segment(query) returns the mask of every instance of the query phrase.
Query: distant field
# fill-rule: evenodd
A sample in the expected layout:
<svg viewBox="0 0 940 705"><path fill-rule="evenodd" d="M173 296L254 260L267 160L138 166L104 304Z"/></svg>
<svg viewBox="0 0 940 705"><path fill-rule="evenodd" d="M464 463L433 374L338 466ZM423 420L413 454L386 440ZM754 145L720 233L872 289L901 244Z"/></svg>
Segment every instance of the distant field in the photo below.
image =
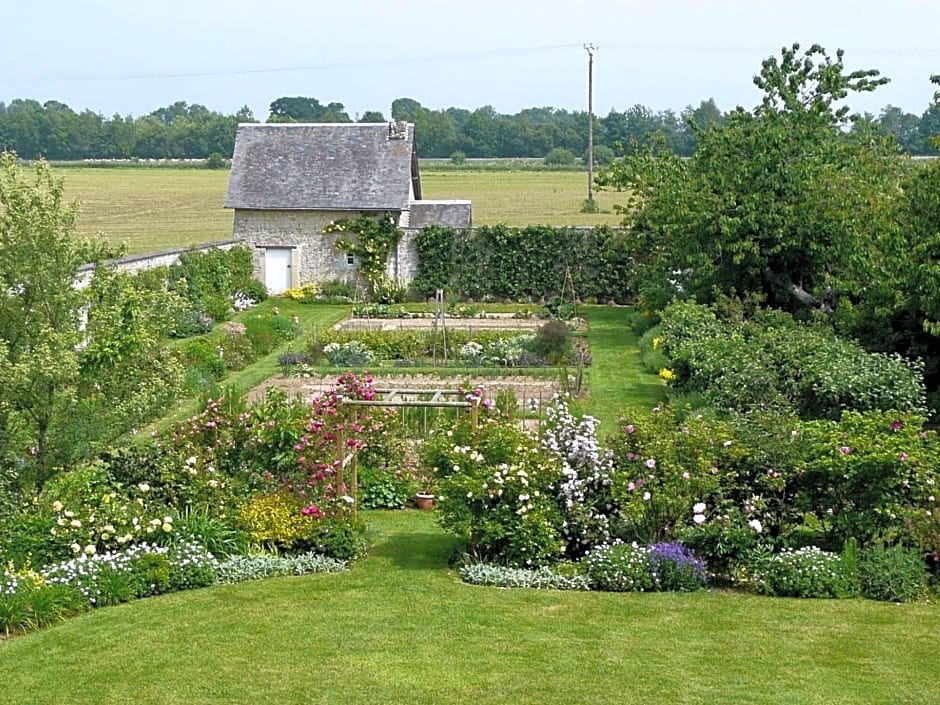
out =
<svg viewBox="0 0 940 705"><path fill-rule="evenodd" d="M78 232L88 235L101 233L111 241L127 243L129 253L144 253L227 239L232 235L232 212L223 208L229 173L225 170L137 168L69 168L58 171L65 180L67 196L81 200L82 212L78 222ZM499 172L481 171L425 170L422 174L423 197L427 199L448 199L461 198L473 200L474 223L478 225L505 223L512 225L542 224L569 225L616 224L620 219L611 213L583 214L579 210L586 195L586 174L574 172L534 171ZM601 193L597 198L600 208L608 210L624 199L617 194Z"/></svg>
<svg viewBox="0 0 940 705"><path fill-rule="evenodd" d="M233 211L222 209L230 173L226 170L131 168L109 169L102 168L82 169L68 168L57 172L64 178L67 196L81 201L81 214L77 224L79 233L87 235L101 233L113 242L126 242L129 253L143 253L232 238Z"/></svg>
<svg viewBox="0 0 940 705"><path fill-rule="evenodd" d="M583 214L579 211L587 195L587 173L560 171L436 171L428 170L421 173L423 199L465 198L473 201L473 220L476 225L489 225L499 223L514 225L546 224L555 225L574 225L619 224L620 217L612 213ZM623 194L603 192L595 196L601 210L612 211L613 205L624 201Z"/></svg>

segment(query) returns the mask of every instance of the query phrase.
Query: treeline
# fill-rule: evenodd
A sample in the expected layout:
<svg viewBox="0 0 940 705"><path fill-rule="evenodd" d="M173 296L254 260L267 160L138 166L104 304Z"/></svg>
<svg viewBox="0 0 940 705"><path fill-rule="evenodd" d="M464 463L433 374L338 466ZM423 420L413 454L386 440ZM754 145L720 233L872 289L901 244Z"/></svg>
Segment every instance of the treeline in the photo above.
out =
<svg viewBox="0 0 940 705"><path fill-rule="evenodd" d="M231 116L181 101L136 118L117 114L109 118L89 110L76 112L63 102L16 99L7 104L0 102L0 148L28 159L43 157L51 160L201 158L232 156L237 123L258 121L246 105ZM577 158L586 156L588 112L545 107L526 109L512 115L498 113L489 105L471 111L463 108L431 109L410 98L399 98L392 102L390 118L415 122L419 156L427 158L499 158L544 157L553 150L564 150ZM669 110L657 112L638 104L624 111L610 110L606 116L594 116L595 161L603 165L635 141L642 145L657 133L674 153L689 157L698 146L699 130L724 122L728 116L710 98L680 112ZM930 135L940 134L940 107L932 105L919 116L889 104L877 115L863 114L855 125L856 130L870 129L879 134L893 134L901 151L916 155L938 154L929 141ZM314 97L281 97L271 103L267 122L353 122L343 103L322 104ZM381 122L387 119L381 111L368 111L355 118L362 122Z"/></svg>

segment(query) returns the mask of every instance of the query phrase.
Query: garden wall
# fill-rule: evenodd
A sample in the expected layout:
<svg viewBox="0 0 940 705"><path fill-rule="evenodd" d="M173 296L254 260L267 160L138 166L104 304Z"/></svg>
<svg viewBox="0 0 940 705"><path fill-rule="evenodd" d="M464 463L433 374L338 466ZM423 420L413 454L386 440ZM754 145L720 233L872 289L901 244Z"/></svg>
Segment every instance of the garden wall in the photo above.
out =
<svg viewBox="0 0 940 705"><path fill-rule="evenodd" d="M143 271L178 263L181 255L188 252L202 252L215 249L228 250L241 244L239 240L231 239L184 248L169 250L148 254L133 255L118 259L113 262L117 270L133 274ZM80 268L76 282L77 288L84 288L90 283L93 275L94 266L89 264Z"/></svg>

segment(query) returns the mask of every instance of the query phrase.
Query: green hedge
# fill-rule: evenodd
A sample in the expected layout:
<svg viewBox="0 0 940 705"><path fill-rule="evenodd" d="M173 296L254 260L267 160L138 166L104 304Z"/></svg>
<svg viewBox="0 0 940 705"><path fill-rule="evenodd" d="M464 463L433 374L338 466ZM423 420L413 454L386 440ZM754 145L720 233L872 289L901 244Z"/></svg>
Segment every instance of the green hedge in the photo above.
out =
<svg viewBox="0 0 940 705"><path fill-rule="evenodd" d="M465 230L434 226L423 229L415 240L420 265L412 286L417 294L429 298L439 288L466 298L481 300L488 298L506 298L519 301L549 298L565 291L582 299L613 300L624 304L635 297L637 284L633 271L633 239L624 231L601 226L590 229L542 226L513 227L498 225Z"/></svg>

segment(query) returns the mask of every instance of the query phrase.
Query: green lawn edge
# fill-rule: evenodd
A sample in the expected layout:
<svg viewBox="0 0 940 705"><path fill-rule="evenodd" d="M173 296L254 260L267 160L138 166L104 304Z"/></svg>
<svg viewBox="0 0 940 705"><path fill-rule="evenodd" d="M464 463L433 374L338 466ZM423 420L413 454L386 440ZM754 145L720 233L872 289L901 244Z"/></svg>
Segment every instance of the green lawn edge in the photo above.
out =
<svg viewBox="0 0 940 705"><path fill-rule="evenodd" d="M940 701L935 639L940 613L930 604L896 605L864 601L772 599L734 593L618 594L483 588L462 583L446 563L453 541L436 526L431 512L365 512L375 538L371 554L347 573L274 579L174 594L96 611L33 634L0 643L0 703L279 703L467 703L791 703L923 703Z"/></svg>

